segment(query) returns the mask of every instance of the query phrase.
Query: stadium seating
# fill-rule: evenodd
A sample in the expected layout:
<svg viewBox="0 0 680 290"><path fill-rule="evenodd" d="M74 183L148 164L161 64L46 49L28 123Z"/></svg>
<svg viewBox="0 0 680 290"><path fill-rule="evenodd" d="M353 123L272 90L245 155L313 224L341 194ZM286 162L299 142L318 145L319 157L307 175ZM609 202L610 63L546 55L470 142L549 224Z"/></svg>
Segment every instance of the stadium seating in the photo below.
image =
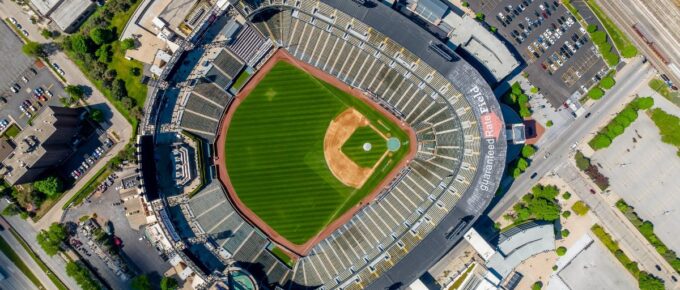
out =
<svg viewBox="0 0 680 290"><path fill-rule="evenodd" d="M406 172L385 194L359 211L351 220L315 246L307 256L299 259L292 270L287 268L267 250L267 238L240 217L230 205L222 188L212 183L189 201L195 226L232 255L237 262L262 264L269 281L281 285L291 281L299 285L318 286L322 288L361 289L401 259L414 247L450 212L467 189L475 176L480 137L477 122L469 104L447 79L426 63L397 43L357 20L321 2L310 0L241 0L234 2L236 6L247 13L265 10L266 17L254 17L253 26L247 25L241 33L242 38L226 47L232 52L216 59L213 63L224 75L234 77L228 72L237 71L236 67L250 62L249 57L256 49L244 49L246 42L250 48L263 46L257 44L269 38L296 57L336 77L347 84L372 93L398 112L417 132L418 150L416 157ZM224 90L212 84L199 84L194 87L183 112L182 127L206 137L217 129L214 119L218 121L229 98L222 98ZM279 8L268 10L263 8L274 5Z"/></svg>

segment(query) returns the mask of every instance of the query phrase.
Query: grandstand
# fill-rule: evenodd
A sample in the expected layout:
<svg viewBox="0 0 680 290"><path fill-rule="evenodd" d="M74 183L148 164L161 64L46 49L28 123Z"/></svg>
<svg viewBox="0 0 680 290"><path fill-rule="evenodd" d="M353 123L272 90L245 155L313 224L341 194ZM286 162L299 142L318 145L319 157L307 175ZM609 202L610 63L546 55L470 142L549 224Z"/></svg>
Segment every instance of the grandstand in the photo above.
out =
<svg viewBox="0 0 680 290"><path fill-rule="evenodd" d="M230 15L239 14L248 21L240 28L239 37L220 48L205 75L188 89L184 98L177 105L181 115L179 127L214 143L221 120L233 97L228 90L236 75L246 67L257 69L255 63L266 57L273 43L301 61L313 65L347 84L360 89L414 129L418 140L416 157L380 194L376 200L362 208L349 221L313 247L306 256L298 257L292 267L285 265L270 250L273 245L270 239L242 215L229 198L220 182L215 179L181 206L181 211L168 211L182 216L173 219L174 227L181 228L183 219L190 226L179 234L188 244L185 254L190 255L203 276L209 277L216 262L235 263L252 273L264 286L285 288L358 289L387 286L397 283L409 284L456 242L488 204L495 191L502 173L505 156L505 140L500 109L489 86L475 69L442 44L440 40L390 7L368 1L325 0L233 0ZM192 247L202 247L214 256L202 258L191 252ZM358 2L371 3L365 6Z"/></svg>

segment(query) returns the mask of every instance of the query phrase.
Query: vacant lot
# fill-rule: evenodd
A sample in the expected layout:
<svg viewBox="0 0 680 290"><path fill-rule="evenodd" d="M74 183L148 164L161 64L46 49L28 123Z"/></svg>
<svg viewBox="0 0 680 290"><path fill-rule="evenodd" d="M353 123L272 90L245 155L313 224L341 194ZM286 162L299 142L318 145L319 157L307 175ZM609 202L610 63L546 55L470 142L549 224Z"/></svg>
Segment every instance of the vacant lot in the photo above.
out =
<svg viewBox="0 0 680 290"><path fill-rule="evenodd" d="M232 185L242 202L278 233L293 243L302 244L355 205L375 188L410 149L405 145L378 164L373 174L360 188L356 189L343 185L329 170L324 157L323 147L325 133L331 121L340 113L349 108L354 108L366 117L372 125L385 135L398 138L403 145L408 139L408 135L386 117L358 99L328 84L317 79L287 62L278 62L242 103L236 109L228 129L225 147L227 168ZM360 128L348 141L348 151L353 151L366 142L373 143L373 150L385 152L384 139L374 132L372 136ZM370 154L359 154L365 165L374 159L373 165L378 159Z"/></svg>

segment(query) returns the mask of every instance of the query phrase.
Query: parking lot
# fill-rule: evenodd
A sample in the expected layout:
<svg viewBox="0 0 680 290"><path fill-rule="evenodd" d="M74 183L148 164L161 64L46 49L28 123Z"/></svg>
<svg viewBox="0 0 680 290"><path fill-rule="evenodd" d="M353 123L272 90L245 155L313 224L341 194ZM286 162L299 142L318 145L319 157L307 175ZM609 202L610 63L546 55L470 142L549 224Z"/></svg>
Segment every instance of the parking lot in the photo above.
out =
<svg viewBox="0 0 680 290"><path fill-rule="evenodd" d="M0 132L9 126L1 124L15 123L22 129L26 127L31 117L36 115L46 106L61 106L59 98L66 95L62 85L42 61L33 61L21 52L22 42L4 22L0 26L0 36L3 40L0 45L0 83Z"/></svg>
<svg viewBox="0 0 680 290"><path fill-rule="evenodd" d="M135 172L133 167L117 173L118 178L113 179L113 184L103 192L99 192L88 198L83 204L69 209L65 214L63 220L78 223L81 217L86 215L91 217L96 212L98 223L103 226L109 221L113 224L113 234L122 241L122 252L125 257L134 257L133 261L127 259L132 272L145 273L155 273L161 275L170 268L170 264L165 262L151 243L144 238L144 228L138 230L131 227L126 214L125 204L121 202L121 197L117 189L121 187L123 178ZM92 247L86 245L87 239L79 233L77 238L84 244L79 251L98 271L107 282L115 289L128 289L130 280L125 281L107 266L104 260L93 253ZM90 255L85 254L86 250Z"/></svg>
<svg viewBox="0 0 680 290"><path fill-rule="evenodd" d="M77 149L60 167L60 174L67 180L77 180L82 176L100 159L106 156L115 143L113 141L102 129L97 128L89 134L85 135L81 140L85 140L79 144Z"/></svg>
<svg viewBox="0 0 680 290"><path fill-rule="evenodd" d="M470 2L471 9L486 14L486 22L493 26L497 27L499 36L514 47L526 64L525 72L529 74L529 79L534 86L538 87L553 107L558 108L575 92L582 94L604 74L609 69L599 55L597 49L590 40L585 29L576 20L565 7L557 1L527 0L482 0Z"/></svg>

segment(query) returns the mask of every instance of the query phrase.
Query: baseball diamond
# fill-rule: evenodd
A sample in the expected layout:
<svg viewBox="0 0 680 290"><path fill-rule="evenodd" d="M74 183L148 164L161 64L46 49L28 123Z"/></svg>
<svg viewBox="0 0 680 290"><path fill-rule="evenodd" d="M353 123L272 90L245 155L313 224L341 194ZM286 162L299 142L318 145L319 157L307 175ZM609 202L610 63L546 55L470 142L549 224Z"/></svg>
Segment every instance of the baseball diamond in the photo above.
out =
<svg viewBox="0 0 680 290"><path fill-rule="evenodd" d="M303 244L348 210L356 205L380 183L409 151L409 136L391 120L362 101L315 77L286 61L278 61L235 110L229 124L225 146L226 166L230 180L240 200L275 231L293 244ZM403 146L393 152L387 151L387 136L397 138ZM362 149L365 142L372 145L369 151Z"/></svg>

